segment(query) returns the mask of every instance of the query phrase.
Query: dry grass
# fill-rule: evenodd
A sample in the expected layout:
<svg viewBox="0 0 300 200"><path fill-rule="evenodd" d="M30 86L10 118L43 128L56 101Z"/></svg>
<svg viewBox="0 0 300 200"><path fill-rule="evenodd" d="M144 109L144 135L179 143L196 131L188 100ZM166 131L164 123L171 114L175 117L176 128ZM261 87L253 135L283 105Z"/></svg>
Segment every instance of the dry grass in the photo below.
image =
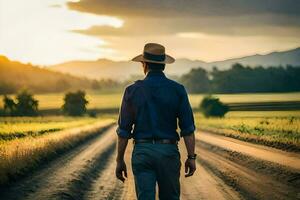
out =
<svg viewBox="0 0 300 200"><path fill-rule="evenodd" d="M264 112L266 117L263 117L261 112L256 112L259 114L255 117L254 112L250 112L247 117L247 112L237 112L228 116L224 118L204 118L201 114L197 113L196 118L197 127L200 129L209 131L231 137L239 139L256 143L259 143L283 149L299 151L300 149L300 121L299 112L291 112L290 116L286 113L290 111L277 112L268 112Z"/></svg>
<svg viewBox="0 0 300 200"><path fill-rule="evenodd" d="M62 131L54 132L50 134L42 135L38 137L30 137L30 136L9 141L2 141L0 144L0 185L6 183L12 179L27 172L27 171L36 167L44 161L54 156L59 152L63 151L72 147L82 141L98 133L103 128L114 122L114 120L110 119L102 119L97 122L93 124L83 126L79 128L67 129Z"/></svg>

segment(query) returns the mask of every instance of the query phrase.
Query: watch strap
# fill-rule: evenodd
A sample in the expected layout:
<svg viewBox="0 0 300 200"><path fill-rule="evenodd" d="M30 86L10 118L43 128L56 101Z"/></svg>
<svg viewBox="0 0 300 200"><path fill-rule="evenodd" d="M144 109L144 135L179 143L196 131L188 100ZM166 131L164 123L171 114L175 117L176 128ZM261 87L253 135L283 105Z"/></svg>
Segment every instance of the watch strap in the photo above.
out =
<svg viewBox="0 0 300 200"><path fill-rule="evenodd" d="M188 159L192 159L195 160L197 156L197 154L193 154L195 155L188 155Z"/></svg>

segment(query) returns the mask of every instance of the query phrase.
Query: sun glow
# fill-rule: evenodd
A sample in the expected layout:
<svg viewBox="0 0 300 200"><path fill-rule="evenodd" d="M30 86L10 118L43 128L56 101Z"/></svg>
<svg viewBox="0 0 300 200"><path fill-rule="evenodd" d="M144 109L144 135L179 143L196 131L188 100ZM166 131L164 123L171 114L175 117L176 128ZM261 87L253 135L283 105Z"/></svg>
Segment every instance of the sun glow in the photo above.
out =
<svg viewBox="0 0 300 200"><path fill-rule="evenodd" d="M75 33L70 30L77 29L84 29L94 25L103 25L118 28L122 27L123 21L115 17L105 16L100 16L72 11L66 7L66 0L29 0L25 1L11 0L0 0L0 53L7 56L12 59L24 62L30 62L36 64L53 64L73 59L96 59L100 57L109 57L113 55L115 51L107 47L108 43L103 40Z"/></svg>

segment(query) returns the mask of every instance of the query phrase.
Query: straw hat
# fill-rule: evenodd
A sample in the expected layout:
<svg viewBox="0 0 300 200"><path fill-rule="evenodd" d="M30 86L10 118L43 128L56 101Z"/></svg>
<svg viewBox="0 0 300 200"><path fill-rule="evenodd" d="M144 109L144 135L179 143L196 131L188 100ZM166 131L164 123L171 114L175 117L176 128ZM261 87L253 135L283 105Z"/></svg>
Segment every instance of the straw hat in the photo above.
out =
<svg viewBox="0 0 300 200"><path fill-rule="evenodd" d="M166 54L165 53L165 47L159 44L155 43L147 43L144 47L144 49L143 54L137 56L132 59L132 61L139 62L148 62L153 63L170 64L176 61L175 60L173 57L172 57Z"/></svg>

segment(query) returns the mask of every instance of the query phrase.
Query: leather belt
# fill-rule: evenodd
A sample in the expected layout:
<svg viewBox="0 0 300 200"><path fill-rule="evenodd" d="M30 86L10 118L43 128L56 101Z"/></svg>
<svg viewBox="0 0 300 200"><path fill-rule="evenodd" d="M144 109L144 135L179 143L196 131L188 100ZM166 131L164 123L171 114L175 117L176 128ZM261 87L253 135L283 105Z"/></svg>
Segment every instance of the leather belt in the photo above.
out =
<svg viewBox="0 0 300 200"><path fill-rule="evenodd" d="M161 144L178 144L178 141L177 140L165 139L135 139L133 142L134 144L143 143Z"/></svg>

